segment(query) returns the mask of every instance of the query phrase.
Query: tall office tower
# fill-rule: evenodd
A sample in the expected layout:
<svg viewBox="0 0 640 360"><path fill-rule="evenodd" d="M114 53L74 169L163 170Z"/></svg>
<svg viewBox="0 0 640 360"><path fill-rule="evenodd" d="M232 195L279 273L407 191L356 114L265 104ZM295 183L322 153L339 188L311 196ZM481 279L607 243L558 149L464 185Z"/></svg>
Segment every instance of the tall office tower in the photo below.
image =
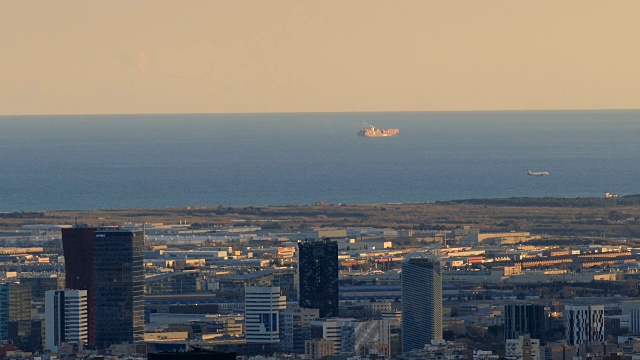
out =
<svg viewBox="0 0 640 360"><path fill-rule="evenodd" d="M402 297L402 351L407 352L418 349L423 349L426 344L430 344L432 340L442 340L442 280L440 266L437 260L425 257L421 258L409 258L402 263L401 293Z"/></svg>
<svg viewBox="0 0 640 360"><path fill-rule="evenodd" d="M87 327L88 323L87 304L87 290L71 290L50 290L45 293L45 332L46 350L57 352L59 345L63 343L78 344L86 344L88 337Z"/></svg>
<svg viewBox="0 0 640 360"><path fill-rule="evenodd" d="M0 284L0 342L4 342L9 340L9 284Z"/></svg>
<svg viewBox="0 0 640 360"><path fill-rule="evenodd" d="M105 348L113 344L143 342L144 320L144 281L143 256L144 236L142 231L133 231L113 229L111 230L101 230L94 232L93 261L94 267L96 314L96 345L100 348Z"/></svg>
<svg viewBox="0 0 640 360"><path fill-rule="evenodd" d="M565 320L565 332L567 344L579 347L583 344L589 345L595 342L604 342L604 305L566 305L564 310Z"/></svg>
<svg viewBox="0 0 640 360"><path fill-rule="evenodd" d="M256 287L250 286L245 288L245 337L247 343L279 343L279 311L286 309L286 297L281 295L279 287Z"/></svg>
<svg viewBox="0 0 640 360"><path fill-rule="evenodd" d="M339 315L338 272L338 247L337 242L329 240L321 241L306 241L298 243L299 251L298 250L299 288L299 304L301 308L312 308L319 309L319 313L322 318L336 317Z"/></svg>
<svg viewBox="0 0 640 360"><path fill-rule="evenodd" d="M530 338L535 339L539 339L542 344L544 344L545 330L545 315L544 306L532 304L519 305L515 305L505 305L505 339L518 339L526 333L530 334Z"/></svg>
<svg viewBox="0 0 640 360"><path fill-rule="evenodd" d="M99 229L86 227L62 228L62 238L65 261L65 288L72 289L87 290L88 324L88 334L87 345L92 346L96 346L96 314L94 260L93 261L94 245L94 232Z"/></svg>

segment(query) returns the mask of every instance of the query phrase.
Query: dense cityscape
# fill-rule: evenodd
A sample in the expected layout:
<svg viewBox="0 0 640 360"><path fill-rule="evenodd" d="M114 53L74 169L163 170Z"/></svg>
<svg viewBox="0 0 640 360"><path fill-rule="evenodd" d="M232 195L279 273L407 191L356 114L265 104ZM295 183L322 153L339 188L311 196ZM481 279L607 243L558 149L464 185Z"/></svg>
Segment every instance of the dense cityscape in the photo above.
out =
<svg viewBox="0 0 640 360"><path fill-rule="evenodd" d="M0 13L0 266L0 360L640 360L640 100L639 1L423 1L210 1L62 1L4 1Z"/></svg>
<svg viewBox="0 0 640 360"><path fill-rule="evenodd" d="M199 349L251 359L505 359L520 360L632 359L640 354L640 283L637 257L640 249L622 238L592 238L538 234L526 231L486 232L470 226L432 230L355 227L284 228L271 225L210 226L179 221L175 224L145 222L95 227L76 224L31 224L0 232L3 284L0 288L0 334L4 340L0 355L12 358L146 358L149 354Z"/></svg>

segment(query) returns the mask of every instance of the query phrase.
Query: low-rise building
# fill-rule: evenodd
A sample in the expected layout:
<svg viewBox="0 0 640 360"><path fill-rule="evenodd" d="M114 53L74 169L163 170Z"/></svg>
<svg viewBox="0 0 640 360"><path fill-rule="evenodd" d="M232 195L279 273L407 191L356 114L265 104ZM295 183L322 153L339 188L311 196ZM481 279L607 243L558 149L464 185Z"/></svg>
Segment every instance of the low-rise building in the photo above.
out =
<svg viewBox="0 0 640 360"><path fill-rule="evenodd" d="M331 341L321 338L317 339L311 339L305 341L305 359L316 360L325 359L330 356L335 354L334 344Z"/></svg>
<svg viewBox="0 0 640 360"><path fill-rule="evenodd" d="M506 339L505 346L505 355L508 359L523 360L544 360L541 355L540 339L531 339L530 334L525 334L518 337L518 339Z"/></svg>

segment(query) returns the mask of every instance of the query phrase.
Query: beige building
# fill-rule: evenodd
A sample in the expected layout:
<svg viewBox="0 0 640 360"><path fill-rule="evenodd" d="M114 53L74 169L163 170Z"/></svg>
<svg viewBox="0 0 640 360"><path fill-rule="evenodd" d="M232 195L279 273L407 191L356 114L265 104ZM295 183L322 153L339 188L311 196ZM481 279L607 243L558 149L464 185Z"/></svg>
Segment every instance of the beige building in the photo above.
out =
<svg viewBox="0 0 640 360"><path fill-rule="evenodd" d="M313 339L305 341L305 359L313 360L318 359L323 359L327 357L335 354L334 350L334 346L333 342L325 339Z"/></svg>
<svg viewBox="0 0 640 360"><path fill-rule="evenodd" d="M187 341L189 334L187 331L175 331L171 332L167 331L166 332L162 332L144 333L144 342L152 342L173 341Z"/></svg>
<svg viewBox="0 0 640 360"><path fill-rule="evenodd" d="M594 274L593 277L594 281L619 281L624 279L624 277L623 273L619 272L614 272L610 273L606 273Z"/></svg>
<svg viewBox="0 0 640 360"><path fill-rule="evenodd" d="M313 228L305 232L302 237L298 236L299 240L307 239L314 240L319 240L327 238L346 238L347 234L346 229L334 228Z"/></svg>
<svg viewBox="0 0 640 360"><path fill-rule="evenodd" d="M530 234L530 232L514 232L492 233L486 233L482 234L478 231L472 231L467 235L460 238L460 245L476 245L481 243L485 244L502 245L521 243L536 239L540 239L540 236Z"/></svg>
<svg viewBox="0 0 640 360"><path fill-rule="evenodd" d="M512 266L505 266L503 269L503 275L506 276L518 275L522 274L522 265L521 263L517 263Z"/></svg>

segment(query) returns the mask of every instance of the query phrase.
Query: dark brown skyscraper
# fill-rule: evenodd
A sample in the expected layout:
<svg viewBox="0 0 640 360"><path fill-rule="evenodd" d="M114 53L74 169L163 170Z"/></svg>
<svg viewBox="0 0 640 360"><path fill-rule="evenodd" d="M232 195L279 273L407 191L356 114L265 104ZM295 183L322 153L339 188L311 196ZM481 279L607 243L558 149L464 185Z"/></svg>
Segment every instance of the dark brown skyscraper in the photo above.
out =
<svg viewBox="0 0 640 360"><path fill-rule="evenodd" d="M62 229L62 235L66 274L65 287L69 289L83 290L87 290L88 328L88 346L96 346L96 317L95 278L95 270L93 258L94 248L94 232L99 229L87 227L76 227L70 228Z"/></svg>

